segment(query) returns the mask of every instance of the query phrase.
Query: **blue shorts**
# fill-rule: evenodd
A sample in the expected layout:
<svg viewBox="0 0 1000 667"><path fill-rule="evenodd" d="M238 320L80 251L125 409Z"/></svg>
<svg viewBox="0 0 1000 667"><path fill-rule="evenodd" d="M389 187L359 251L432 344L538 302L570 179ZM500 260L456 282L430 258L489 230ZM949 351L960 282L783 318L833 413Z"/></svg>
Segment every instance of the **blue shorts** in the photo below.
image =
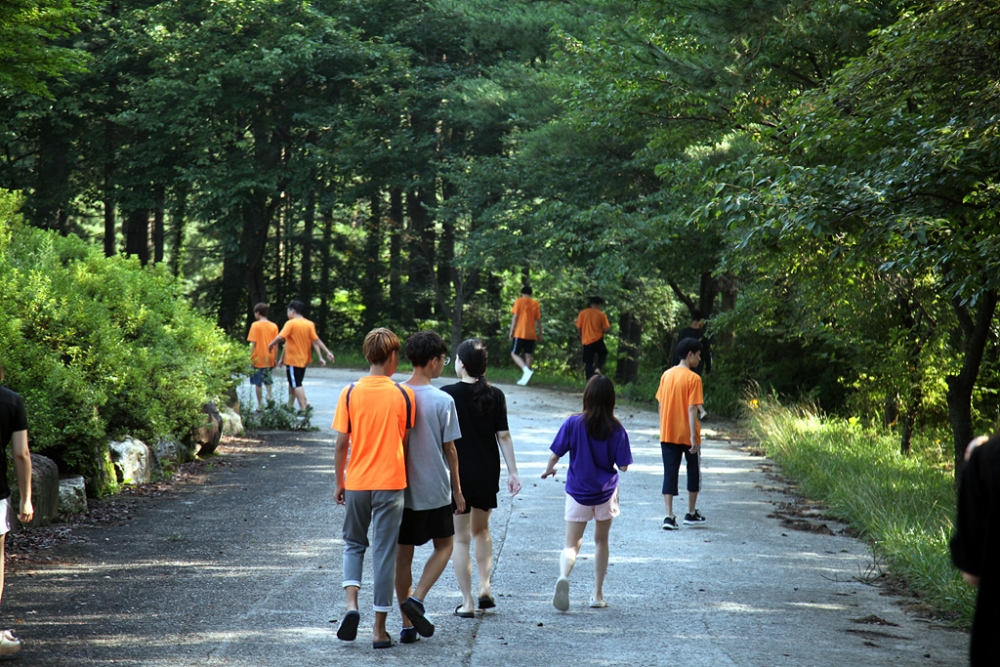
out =
<svg viewBox="0 0 1000 667"><path fill-rule="evenodd" d="M662 495L678 496L679 467L682 457L686 459L687 465L687 492L699 492L701 484L700 469L700 453L691 454L690 446L661 442L661 452L664 469L664 478L662 488Z"/></svg>
<svg viewBox="0 0 1000 667"><path fill-rule="evenodd" d="M264 368L255 368L250 376L250 384L254 386L260 386L264 385L271 386L273 383L272 370L269 366Z"/></svg>

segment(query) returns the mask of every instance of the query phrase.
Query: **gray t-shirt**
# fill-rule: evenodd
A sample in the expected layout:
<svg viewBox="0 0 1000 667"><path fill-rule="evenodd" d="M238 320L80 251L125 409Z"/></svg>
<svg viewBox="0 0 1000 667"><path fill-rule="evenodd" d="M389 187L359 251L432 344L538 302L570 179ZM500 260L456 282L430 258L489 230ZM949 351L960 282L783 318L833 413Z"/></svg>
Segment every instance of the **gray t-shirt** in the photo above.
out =
<svg viewBox="0 0 1000 667"><path fill-rule="evenodd" d="M411 429L406 464L408 486L405 491L405 507L417 511L434 509L451 504L452 496L449 468L443 453L442 443L459 439L461 435L455 403L450 395L431 385L417 386L408 385L415 392L416 413L415 426Z"/></svg>

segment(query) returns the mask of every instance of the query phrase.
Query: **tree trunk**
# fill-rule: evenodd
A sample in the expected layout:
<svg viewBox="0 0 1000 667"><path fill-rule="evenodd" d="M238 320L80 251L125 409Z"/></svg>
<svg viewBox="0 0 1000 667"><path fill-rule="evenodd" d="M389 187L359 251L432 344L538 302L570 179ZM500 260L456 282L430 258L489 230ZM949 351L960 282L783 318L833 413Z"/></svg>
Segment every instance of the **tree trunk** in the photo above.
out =
<svg viewBox="0 0 1000 667"><path fill-rule="evenodd" d="M316 192L312 187L307 194L303 219L303 240L301 246L301 298L307 304L311 304L314 293L314 287L312 262L315 228Z"/></svg>
<svg viewBox="0 0 1000 667"><path fill-rule="evenodd" d="M619 318L619 338L618 355L615 379L620 384L626 384L634 382L638 379L638 371L641 346L642 327L639 319L630 313L622 312Z"/></svg>
<svg viewBox="0 0 1000 667"><path fill-rule="evenodd" d="M953 300L953 306L963 330L963 338L964 356L962 368L958 375L950 375L945 378L948 386L947 399L953 436L956 483L958 480L964 458L965 448L974 436L971 412L973 391L989 336L997 304L997 292L991 291L981 296L977 305L974 319L970 314L966 306L960 304L957 298Z"/></svg>
<svg viewBox="0 0 1000 667"><path fill-rule="evenodd" d="M435 262L434 231L430 224L428 212L425 206L427 198L424 188L419 187L408 192L406 197L407 213L410 222L409 233L410 246L409 251L410 264L409 273L410 298L412 305L412 316L417 319L426 319L433 316L433 302L429 295L432 285Z"/></svg>
<svg viewBox="0 0 1000 667"><path fill-rule="evenodd" d="M389 242L389 295L391 315L399 316L399 305L403 299L401 278L404 272L402 264L402 239L401 235L403 227L403 202L402 191L398 188L391 188L390 193L390 204L389 217L390 221Z"/></svg>
<svg viewBox="0 0 1000 667"><path fill-rule="evenodd" d="M178 186L174 194L175 201L171 217L171 239L170 272L175 277L179 277L183 268L184 260L184 251L187 190L185 186Z"/></svg>
<svg viewBox="0 0 1000 667"><path fill-rule="evenodd" d="M104 238L104 253L106 257L112 257L117 254L116 239L116 229L114 187L114 163L113 159L114 151L114 136L111 123L105 123L105 132L103 176Z"/></svg>
<svg viewBox="0 0 1000 667"><path fill-rule="evenodd" d="M154 213L153 236L153 260L155 264L161 263L164 258L164 241L165 235L164 228L165 206L165 191L162 185L155 186L154 200L155 204Z"/></svg>
<svg viewBox="0 0 1000 667"><path fill-rule="evenodd" d="M134 256L138 258L142 266L146 265L150 258L150 212L148 208L141 208L125 212L125 251L127 256Z"/></svg>
<svg viewBox="0 0 1000 667"><path fill-rule="evenodd" d="M227 254L223 260L223 272L221 284L218 318L218 325L225 331L231 335L237 336L242 334L242 315L247 302L245 272L246 263L238 254Z"/></svg>
<svg viewBox="0 0 1000 667"><path fill-rule="evenodd" d="M318 330L325 332L329 330L330 320L330 311L329 298L331 291L331 254L334 219L333 221L332 209L327 208L323 210L322 241L320 263L320 303L318 315L316 322Z"/></svg>
<svg viewBox="0 0 1000 667"><path fill-rule="evenodd" d="M366 228L364 284L362 290L362 297L364 308L364 331L369 331L375 328L383 315L381 306L382 296L382 290L380 278L382 273L381 260L382 231L381 218L381 203L382 193L377 191L370 196L370 208Z"/></svg>

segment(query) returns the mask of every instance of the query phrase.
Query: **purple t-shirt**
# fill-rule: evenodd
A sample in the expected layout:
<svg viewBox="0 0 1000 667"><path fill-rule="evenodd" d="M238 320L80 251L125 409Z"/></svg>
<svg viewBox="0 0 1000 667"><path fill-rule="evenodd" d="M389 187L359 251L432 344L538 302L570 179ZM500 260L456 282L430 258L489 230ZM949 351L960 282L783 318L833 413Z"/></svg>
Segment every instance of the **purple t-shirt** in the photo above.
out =
<svg viewBox="0 0 1000 667"><path fill-rule="evenodd" d="M596 506L608 501L613 495L618 483L618 476L615 466L619 468L627 466L633 462L627 433L623 427L617 427L609 439L602 441L592 439L589 435L582 415L574 415L564 422L549 449L558 456L570 454L566 491L577 503L587 506Z"/></svg>

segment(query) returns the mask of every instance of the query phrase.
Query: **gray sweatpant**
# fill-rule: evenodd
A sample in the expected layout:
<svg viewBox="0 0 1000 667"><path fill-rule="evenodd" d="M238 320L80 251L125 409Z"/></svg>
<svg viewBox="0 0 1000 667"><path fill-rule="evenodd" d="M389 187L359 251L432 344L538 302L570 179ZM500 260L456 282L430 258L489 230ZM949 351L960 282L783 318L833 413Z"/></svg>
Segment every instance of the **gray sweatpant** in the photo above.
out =
<svg viewBox="0 0 1000 667"><path fill-rule="evenodd" d="M345 492L346 512L343 529L344 546L343 565L344 587L352 586L361 587L362 571L365 552L369 545L368 530L371 524L374 579L374 612L393 612L396 548L404 504L404 491L347 491Z"/></svg>

